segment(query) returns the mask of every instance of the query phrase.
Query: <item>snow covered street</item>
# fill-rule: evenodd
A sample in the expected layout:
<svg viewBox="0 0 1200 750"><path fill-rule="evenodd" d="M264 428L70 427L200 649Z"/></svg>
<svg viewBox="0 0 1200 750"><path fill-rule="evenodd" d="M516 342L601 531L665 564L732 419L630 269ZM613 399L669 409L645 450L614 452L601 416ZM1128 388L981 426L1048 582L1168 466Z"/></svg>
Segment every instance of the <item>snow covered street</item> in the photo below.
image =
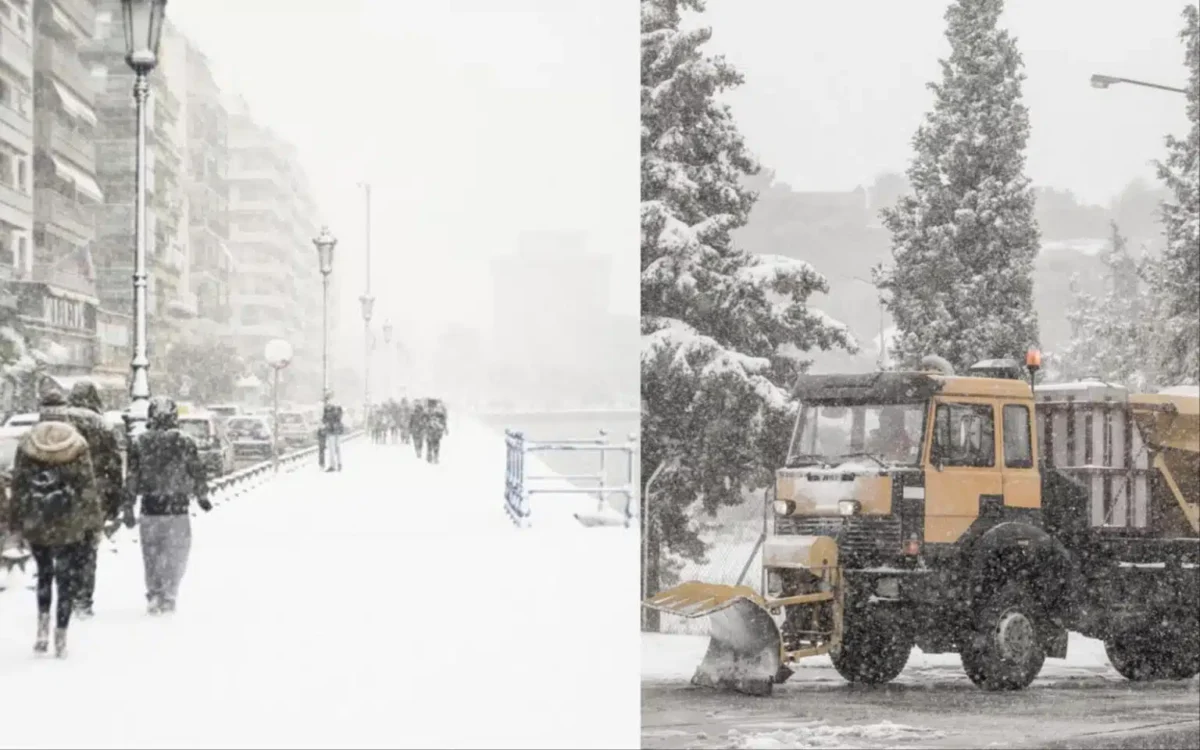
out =
<svg viewBox="0 0 1200 750"><path fill-rule="evenodd" d="M1048 660L1039 678L1028 690L1012 693L988 693L971 686L956 654L928 655L915 648L904 672L892 685L874 689L848 685L836 672L827 656L804 660L794 676L766 699L690 687L688 681L707 648L708 636L642 634L643 748L936 748L1044 746L1062 740L1070 747L1192 747L1198 735L1196 705L1200 698L1197 680L1136 685L1123 680L1109 664L1102 643L1071 634L1067 660ZM1142 746L1136 739L1151 734L1161 737L1157 743Z"/></svg>
<svg viewBox="0 0 1200 750"><path fill-rule="evenodd" d="M362 438L344 446L345 472L321 473L312 463L194 519L194 546L176 614L155 618L145 614L140 553L132 532L121 530L114 548L101 547L94 619L72 622L68 659L34 658L34 594L18 582L0 594L0 690L4 711L0 741L5 746L177 747L181 746L408 747L633 747L637 743L638 601L630 594L639 561L637 532L582 528L564 508L541 513L544 523L528 531L517 531L503 512L503 436L460 420L443 443L441 466L418 461L409 445L373 445Z"/></svg>

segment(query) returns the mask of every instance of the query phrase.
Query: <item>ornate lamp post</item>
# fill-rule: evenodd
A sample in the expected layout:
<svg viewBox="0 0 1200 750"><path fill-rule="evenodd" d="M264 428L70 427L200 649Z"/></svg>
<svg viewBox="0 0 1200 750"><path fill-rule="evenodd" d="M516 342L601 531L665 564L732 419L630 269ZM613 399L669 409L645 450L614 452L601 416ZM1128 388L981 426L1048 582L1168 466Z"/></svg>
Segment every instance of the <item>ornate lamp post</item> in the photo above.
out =
<svg viewBox="0 0 1200 750"><path fill-rule="evenodd" d="M318 250L319 266L323 284L322 321L322 404L328 407L330 394L330 376L328 356L329 281L333 268L333 255L337 242L336 238L331 234L328 227L322 227L321 233L312 241Z"/></svg>
<svg viewBox="0 0 1200 750"><path fill-rule="evenodd" d="M370 376L371 353L372 347L370 324L375 299L371 294L370 286L371 276L371 184L363 182L359 184L364 189L365 199L365 285L364 292L360 299L364 324L364 346L365 350L364 369L364 419L369 420L371 409Z"/></svg>
<svg viewBox="0 0 1200 750"><path fill-rule="evenodd" d="M392 369L390 347L393 330L391 323L385 320L382 330L383 334L385 363L385 394L389 399L392 395L391 371Z"/></svg>
<svg viewBox="0 0 1200 750"><path fill-rule="evenodd" d="M158 52L164 20L166 0L122 0L126 61L135 74L133 93L136 107L135 196L134 230L135 248L133 283L134 301L133 355L131 361L130 410L130 427L146 418L150 394L148 374L149 364L147 352L146 189L146 107L149 95L148 76L158 62Z"/></svg>
<svg viewBox="0 0 1200 750"><path fill-rule="evenodd" d="M281 339L273 339L266 344L264 358L273 370L273 385L272 389L273 409L273 451L274 469L278 472L279 450L278 426L279 422L279 385L280 371L289 365L293 356L293 349L288 341Z"/></svg>

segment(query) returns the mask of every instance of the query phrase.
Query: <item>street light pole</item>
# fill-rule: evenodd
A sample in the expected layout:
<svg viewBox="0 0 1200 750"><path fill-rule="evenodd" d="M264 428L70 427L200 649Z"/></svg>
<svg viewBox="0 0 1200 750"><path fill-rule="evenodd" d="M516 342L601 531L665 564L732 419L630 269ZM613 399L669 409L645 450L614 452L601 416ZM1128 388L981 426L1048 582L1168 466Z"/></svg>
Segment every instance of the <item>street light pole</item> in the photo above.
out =
<svg viewBox="0 0 1200 750"><path fill-rule="evenodd" d="M281 370L289 365L293 356L293 350L288 341L281 339L273 339L267 343L264 352L264 357L269 365L273 368L272 412L273 416L273 465L274 471L278 472L279 468L279 382Z"/></svg>
<svg viewBox="0 0 1200 750"><path fill-rule="evenodd" d="M886 369L885 342L885 311L883 301L882 293L878 294L879 316L879 352L877 362L878 367L881 371ZM875 286L874 283L858 276L849 276L848 279Z"/></svg>
<svg viewBox="0 0 1200 750"><path fill-rule="evenodd" d="M146 150L147 104L149 96L148 76L157 64L166 0L122 0L122 6L126 47L126 62L136 75L133 90L136 115L135 160L134 264L133 283L134 311L133 350L131 362L130 403L130 430L134 421L143 421L147 416L150 394L148 375L149 363L147 345L147 253L146 220L147 165Z"/></svg>
<svg viewBox="0 0 1200 750"><path fill-rule="evenodd" d="M1117 77L1100 74L1092 74L1090 81L1092 88L1105 89L1116 83L1126 83L1134 85L1177 93L1188 94L1186 89L1121 77Z"/></svg>
<svg viewBox="0 0 1200 750"><path fill-rule="evenodd" d="M337 241L330 232L328 227L322 227L319 235L312 240L318 251L319 267L323 282L322 327L322 405L328 407L330 398L330 374L328 350L329 330L329 284L332 271L333 255Z"/></svg>
<svg viewBox="0 0 1200 750"><path fill-rule="evenodd" d="M371 295L370 285L371 277L371 184L362 181L361 186L364 190L365 198L365 285L364 293L360 298L364 328L364 417L369 419L371 411L370 372L372 346L370 328L374 299Z"/></svg>

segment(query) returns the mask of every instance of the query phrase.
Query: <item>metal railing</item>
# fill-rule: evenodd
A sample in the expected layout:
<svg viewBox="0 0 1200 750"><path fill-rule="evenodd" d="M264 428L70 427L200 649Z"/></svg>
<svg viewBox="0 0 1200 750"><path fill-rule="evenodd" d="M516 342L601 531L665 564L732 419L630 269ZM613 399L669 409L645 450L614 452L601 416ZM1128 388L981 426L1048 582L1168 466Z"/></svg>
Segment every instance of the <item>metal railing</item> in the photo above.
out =
<svg viewBox="0 0 1200 750"><path fill-rule="evenodd" d="M598 499L598 513L604 510L610 496L621 495L625 496L624 524L627 528L631 525L637 504L638 484L634 476L638 467L639 453L636 434L629 435L626 443L608 442L606 430L599 430L599 438L543 441L528 441L522 432L505 430L506 445L505 510L518 527L529 527L531 514L530 499L535 494L593 495ZM599 457L598 471L594 473L567 475L528 475L526 471L526 458L528 454L542 452L573 452L596 453ZM615 485L607 485L607 453L623 453L627 460L624 483ZM568 482L570 487L536 485L544 482Z"/></svg>

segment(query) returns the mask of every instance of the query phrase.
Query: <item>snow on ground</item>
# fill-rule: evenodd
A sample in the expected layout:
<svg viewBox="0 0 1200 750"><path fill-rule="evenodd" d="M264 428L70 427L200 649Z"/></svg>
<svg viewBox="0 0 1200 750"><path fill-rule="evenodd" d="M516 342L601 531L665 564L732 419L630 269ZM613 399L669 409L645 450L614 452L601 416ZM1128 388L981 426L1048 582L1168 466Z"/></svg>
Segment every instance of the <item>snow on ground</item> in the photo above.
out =
<svg viewBox="0 0 1200 750"><path fill-rule="evenodd" d="M912 740L940 738L944 733L886 721L876 723L852 725L831 725L817 721L781 724L779 728L758 732L744 732L734 728L728 732L727 738L730 747L742 750L807 750L811 749L850 750L863 747L866 742L906 742Z"/></svg>
<svg viewBox="0 0 1200 750"><path fill-rule="evenodd" d="M542 534L515 530L502 509L504 440L469 422L457 421L442 446L442 465L419 462L408 446L354 442L344 447L345 472L324 474L311 464L194 519L194 543L176 614L152 618L144 613L141 560L135 532L121 530L115 550L101 549L95 618L71 624L69 657L62 661L32 655L35 615L33 593L21 585L0 593L0 693L3 697L3 744L14 747L462 747L637 747L638 739L637 599L629 594L639 561L637 534L574 533Z"/></svg>
<svg viewBox="0 0 1200 750"><path fill-rule="evenodd" d="M641 650L641 675L645 681L688 681L703 658L709 639L707 635L673 635L654 633L643 633ZM1038 681L1053 681L1086 675L1102 677L1124 682L1123 678L1111 667L1101 641L1070 633L1067 659L1047 659ZM966 680L958 654L927 654L914 647L905 670L897 679L898 683L940 680ZM834 669L828 655L803 659L791 681L843 681Z"/></svg>

